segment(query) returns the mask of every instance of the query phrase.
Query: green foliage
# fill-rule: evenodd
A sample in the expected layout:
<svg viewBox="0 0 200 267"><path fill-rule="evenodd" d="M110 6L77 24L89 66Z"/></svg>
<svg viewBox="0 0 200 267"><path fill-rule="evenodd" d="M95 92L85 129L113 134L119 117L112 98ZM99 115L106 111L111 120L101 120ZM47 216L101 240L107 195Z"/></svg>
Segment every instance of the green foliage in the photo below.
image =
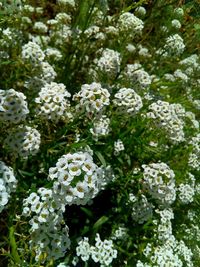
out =
<svg viewBox="0 0 200 267"><path fill-rule="evenodd" d="M0 10L0 123L1 161L12 168L18 183L16 190L8 194L9 202L5 204L0 221L0 265L27 267L58 266L62 261L69 267L76 259L78 243L85 237L89 238L90 246L94 246L96 234L100 234L102 240L111 240L118 254L111 264L102 265L91 258L86 262L80 258L76 266L142 266L159 266L157 262L149 259L160 249L164 247L173 235L178 248L182 240L192 254L191 261L194 267L198 267L200 263L199 251L200 247L199 209L200 199L200 149L199 124L200 112L199 77L200 61L199 54L200 26L198 1L149 1L93 0L83 1L63 1L30 1L1 1ZM70 196L70 190L61 191L58 177L50 179L50 168L58 167L58 160L64 155L73 155L80 152L93 159L92 166L98 168L89 175L87 188L89 196L84 205L64 202L63 195ZM66 248L59 258L61 247L53 238L53 230L40 233L48 235L49 243L44 239L44 251L39 255L39 245L34 243L37 237L37 223L30 221L36 213L31 212L32 207L30 202L28 217L24 216L25 202L30 195L38 192L42 188L53 192L52 203L50 215L62 213L62 220L55 227L59 239L66 223L69 229L70 248ZM10 108L14 111L9 118L20 116L20 102L17 98L5 105L4 93L8 93L11 88L25 96L29 112L21 122L7 121L3 117ZM23 132L12 146L6 141L18 128L26 126L36 129L40 136L38 153L32 153L37 145L31 146L36 137ZM39 60L40 53L38 51L33 59L23 56L25 45L30 42L37 44L44 55L44 60ZM54 87L54 91L47 92L43 100L41 95L42 89L52 82L63 85L71 96L59 99L63 94ZM81 174L73 176L70 186L77 189L78 194L85 193L86 188L76 185L85 181L86 171L81 170ZM122 87L134 90L137 100L129 95L124 98L120 96L120 104L116 101L117 95ZM164 225L160 214L166 210L173 213L174 218L168 220L168 226ZM181 253L173 250L171 257L177 256L184 266L191 266ZM91 84L95 82L101 86L97 94L93 94ZM179 35L183 43L173 40L166 45L168 38ZM95 173L99 179L94 190L91 180ZM176 198L171 202L169 201L174 182ZM162 228L168 227L168 238L162 238ZM84 85L90 86L91 96L84 94ZM181 185L190 187L184 196L181 192ZM192 55L197 58L188 63L182 62ZM122 16L127 13L131 17L130 22L128 17L123 25ZM0 202L3 197L3 181L0 185ZM108 92L109 96L102 99L102 88ZM125 229L125 233L119 236L115 233L120 229ZM21 155L27 148L30 153L26 158ZM49 203L40 196L40 200L48 208ZM53 219L43 224L47 230ZM162 163L166 164L165 169L156 170ZM24 146L20 155L20 148L26 140L29 144ZM0 182L6 178L1 169ZM151 183L160 181L162 185L157 187ZM182 7L183 15L174 12ZM190 188L194 193L188 201ZM55 255L50 252L58 245ZM147 252L149 244L153 247L151 252ZM48 55L48 49L56 49L52 53ZM158 105L155 113L151 105ZM56 203L56 197L61 197L62 201ZM37 22L41 22L45 25L37 27ZM82 90L83 96L75 95ZM78 167L73 167L72 172L76 172ZM145 180L153 178L150 184ZM30 250L29 241L34 244ZM110 122L105 126L107 117ZM43 106L40 110L38 102ZM135 26L130 25L134 20ZM183 44L183 52L180 51Z"/></svg>

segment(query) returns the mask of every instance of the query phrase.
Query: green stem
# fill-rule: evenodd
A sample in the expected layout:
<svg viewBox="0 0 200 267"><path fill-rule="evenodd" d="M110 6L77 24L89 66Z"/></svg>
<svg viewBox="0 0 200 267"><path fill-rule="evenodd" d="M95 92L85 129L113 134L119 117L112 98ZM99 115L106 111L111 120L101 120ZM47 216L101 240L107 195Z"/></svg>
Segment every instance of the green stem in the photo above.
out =
<svg viewBox="0 0 200 267"><path fill-rule="evenodd" d="M17 247L14 235L14 226L11 226L9 229L9 238L11 249L11 255L12 255L15 262L15 263L20 264L21 261L19 255L17 251Z"/></svg>

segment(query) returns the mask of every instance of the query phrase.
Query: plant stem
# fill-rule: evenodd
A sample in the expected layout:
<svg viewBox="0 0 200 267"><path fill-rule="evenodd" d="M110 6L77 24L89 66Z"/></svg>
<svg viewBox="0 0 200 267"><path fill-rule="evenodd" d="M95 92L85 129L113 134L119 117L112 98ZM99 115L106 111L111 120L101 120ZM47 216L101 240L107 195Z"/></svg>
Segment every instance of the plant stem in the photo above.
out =
<svg viewBox="0 0 200 267"><path fill-rule="evenodd" d="M17 251L17 247L14 235L15 229L14 231L14 226L11 226L9 229L9 238L11 249L11 254L15 262L15 263L20 264L21 261L19 255Z"/></svg>

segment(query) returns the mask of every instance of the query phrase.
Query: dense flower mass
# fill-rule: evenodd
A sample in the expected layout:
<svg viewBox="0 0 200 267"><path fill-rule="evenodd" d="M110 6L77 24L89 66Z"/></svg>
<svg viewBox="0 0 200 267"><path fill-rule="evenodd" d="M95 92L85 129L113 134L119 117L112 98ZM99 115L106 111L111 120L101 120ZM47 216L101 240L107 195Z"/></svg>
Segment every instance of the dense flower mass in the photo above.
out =
<svg viewBox="0 0 200 267"><path fill-rule="evenodd" d="M199 78L200 66L200 26L197 0L177 1L110 1L106 0L92 1L65 0L47 1L18 0L14 1L0 1L0 71L1 75L0 86L0 215L0 265L12 267L38 266L57 267L89 266L138 267L200 267L200 224L199 220L200 186L200 130L199 126L200 110Z"/></svg>
<svg viewBox="0 0 200 267"><path fill-rule="evenodd" d="M11 89L7 90L0 90L0 105L1 103L0 110L0 121L3 122L13 123L16 124L23 121L26 117L29 112L28 106L26 101L26 97L23 93L15 91L14 89Z"/></svg>

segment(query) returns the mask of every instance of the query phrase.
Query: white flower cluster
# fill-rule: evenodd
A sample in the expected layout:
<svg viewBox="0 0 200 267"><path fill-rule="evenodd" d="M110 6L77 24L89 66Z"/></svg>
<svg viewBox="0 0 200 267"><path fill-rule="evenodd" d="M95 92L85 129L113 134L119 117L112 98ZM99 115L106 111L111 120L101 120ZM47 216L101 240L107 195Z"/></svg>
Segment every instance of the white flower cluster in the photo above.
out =
<svg viewBox="0 0 200 267"><path fill-rule="evenodd" d="M186 217L191 220L192 218L192 223L190 227L189 228L187 223L187 225L185 224L181 224L181 229L182 227L184 234L185 232L185 240L188 240L193 242L195 240L198 242L200 242L200 229L198 225L199 219L197 214L196 217L198 218L194 218L194 214L191 219L191 213L190 215Z"/></svg>
<svg viewBox="0 0 200 267"><path fill-rule="evenodd" d="M103 41L105 38L105 34L101 32L99 27L95 25L94 25L92 26L91 26L84 31L84 35L88 38L92 38L96 39L96 42L101 41ZM112 50L111 50L111 51L116 52ZM109 50L111 49L107 49Z"/></svg>
<svg viewBox="0 0 200 267"><path fill-rule="evenodd" d="M37 261L49 261L53 259L56 260L62 257L66 254L67 249L69 249L70 245L70 241L68 232L69 230L67 225L61 227L61 223L60 225L56 225L53 217L52 216L44 226L40 226L40 228L33 231L31 235L30 248L31 249L33 249L36 254L35 259Z"/></svg>
<svg viewBox="0 0 200 267"><path fill-rule="evenodd" d="M182 54L185 48L185 46L184 42L182 38L179 34L175 34L170 36L166 39L166 42L164 46L164 50L170 55L173 55L178 56Z"/></svg>
<svg viewBox="0 0 200 267"><path fill-rule="evenodd" d="M172 209L168 208L169 209L160 210L156 210L156 214L157 212L160 216L160 221L155 232L155 234L158 240L164 243L169 239L172 237L172 225L171 220L174 219L174 214Z"/></svg>
<svg viewBox="0 0 200 267"><path fill-rule="evenodd" d="M86 113L89 117L92 114L96 114L102 111L104 107L109 105L110 103L110 94L107 89L102 88L101 84L93 82L92 84L85 84L81 86L81 90L73 96L73 100L78 101L78 103L76 106L77 110L84 111L86 111Z"/></svg>
<svg viewBox="0 0 200 267"><path fill-rule="evenodd" d="M133 89L129 88L122 88L115 94L114 98L113 103L117 108L117 112L121 113L119 114L124 114L133 115L137 113L143 106L142 100L141 98Z"/></svg>
<svg viewBox="0 0 200 267"><path fill-rule="evenodd" d="M104 137L108 135L110 130L109 125L110 127L110 119L105 115L104 115L99 119L95 120L93 123L93 128L90 128L90 132L92 133L93 139L97 141L100 137Z"/></svg>
<svg viewBox="0 0 200 267"><path fill-rule="evenodd" d="M32 13L36 12L38 14L42 14L43 12L43 8L41 7L36 7L36 8L31 5L26 4L22 6L22 10L28 13Z"/></svg>
<svg viewBox="0 0 200 267"><path fill-rule="evenodd" d="M131 203L132 207L132 217L134 221L140 224L142 224L152 218L153 214L153 208L154 208L153 204L149 202L145 195L142 194L141 196L136 196L131 193L130 195L129 193L129 203Z"/></svg>
<svg viewBox="0 0 200 267"><path fill-rule="evenodd" d="M173 75L176 81L177 80L182 80L182 82L187 83L189 79L189 78L182 70L178 69L174 72L174 74Z"/></svg>
<svg viewBox="0 0 200 267"><path fill-rule="evenodd" d="M23 126L21 125L16 128L15 128L10 132L8 134L4 142L4 144L14 155L18 155L21 157L26 158L31 155L35 155L39 150L41 141L40 138L40 133L34 128L27 126Z"/></svg>
<svg viewBox="0 0 200 267"><path fill-rule="evenodd" d="M73 0L57 0L57 3L63 5L68 5L74 8L75 6L75 1Z"/></svg>
<svg viewBox="0 0 200 267"><path fill-rule="evenodd" d="M22 59L26 60L30 60L30 62L35 63L39 63L43 61L45 57L45 55L39 45L34 42L29 41L29 42L22 47Z"/></svg>
<svg viewBox="0 0 200 267"><path fill-rule="evenodd" d="M0 213L4 209L7 204L10 197L11 192L13 192L16 190L17 182L17 181L14 175L13 170L11 167L7 167L4 162L0 161Z"/></svg>
<svg viewBox="0 0 200 267"><path fill-rule="evenodd" d="M197 136L192 137L190 141L189 142L190 145L192 145L192 150L190 154L189 155L188 163L189 167L190 167L195 170L199 171L200 169L200 159L199 161L200 155L200 134L195 135Z"/></svg>
<svg viewBox="0 0 200 267"><path fill-rule="evenodd" d="M39 32L40 33L46 33L48 31L48 27L42 22L35 22L33 28L34 30Z"/></svg>
<svg viewBox="0 0 200 267"><path fill-rule="evenodd" d="M47 58L50 59L54 59L56 61L60 60L62 58L62 54L61 53L58 49L50 47L49 47L44 51Z"/></svg>
<svg viewBox="0 0 200 267"><path fill-rule="evenodd" d="M118 26L121 33L124 34L131 36L129 37L133 37L136 35L140 35L142 32L144 25L143 21L137 17L133 14L129 12L124 12L126 13L121 14L118 21Z"/></svg>
<svg viewBox="0 0 200 267"><path fill-rule="evenodd" d="M119 226L114 232L111 238L113 240L125 240L127 237L127 233L128 229L127 228L123 226Z"/></svg>
<svg viewBox="0 0 200 267"><path fill-rule="evenodd" d="M174 9L174 14L177 16L182 17L184 15L184 11L183 8L179 7Z"/></svg>
<svg viewBox="0 0 200 267"><path fill-rule="evenodd" d="M193 202L195 193L195 191L194 187L189 184L185 184L181 183L178 188L178 196L181 202L181 203L186 204Z"/></svg>
<svg viewBox="0 0 200 267"><path fill-rule="evenodd" d="M192 54L191 56L187 57L179 62L179 64L181 68L183 73L188 77L188 81L190 82L190 86L192 85L196 86L200 85L199 84L198 74L200 70L200 63L199 56L196 54ZM187 89L188 93L190 92L190 89Z"/></svg>
<svg viewBox="0 0 200 267"><path fill-rule="evenodd" d="M165 205L163 206L172 204L175 200L176 198L175 175L173 171L174 170L171 170L167 164L161 162L159 163L152 163L148 165L142 165L143 170L144 168L142 183L144 189L146 189L149 194L156 200L157 200L158 204Z"/></svg>
<svg viewBox="0 0 200 267"><path fill-rule="evenodd" d="M181 24L179 20L175 19L174 18L171 22L172 27L176 29L180 29L181 28Z"/></svg>
<svg viewBox="0 0 200 267"><path fill-rule="evenodd" d="M63 225L63 217L62 212L64 212L65 207L59 200L58 196L54 195L52 189L40 188L37 193L31 193L23 202L23 216L33 216L29 222L31 226L31 236L30 247L35 250L36 256L35 258L37 262L42 259L44 260L57 259L64 256L66 252L70 245L70 241L68 236L68 227L65 225Z"/></svg>
<svg viewBox="0 0 200 267"><path fill-rule="evenodd" d="M105 75L107 75L112 78L115 77L119 73L120 69L121 57L119 52L106 48L107 49L103 50L102 55L99 60L97 60L96 68L98 73L99 71Z"/></svg>
<svg viewBox="0 0 200 267"><path fill-rule="evenodd" d="M125 77L129 79L134 85L140 88L144 88L149 87L152 81L151 76L142 68L141 64L136 63L134 64L128 64L126 67L125 73Z"/></svg>
<svg viewBox="0 0 200 267"><path fill-rule="evenodd" d="M52 201L52 197L53 193L51 189L39 188L37 193L33 192L26 198L23 201L23 215L28 216L29 216L33 213L39 216L36 219L35 215L32 221L32 230L38 229L39 227L39 223L45 223L47 220L49 215L56 209L57 205ZM47 214L46 215L46 216L43 215Z"/></svg>
<svg viewBox="0 0 200 267"><path fill-rule="evenodd" d="M78 153L64 155L60 158L56 164L56 167L49 168L49 179L54 180L53 189L55 194L59 195L65 205L69 205L73 204L80 205L84 205L95 196L98 192L100 187L103 174L102 173L102 169L97 166L93 161L92 157L89 153L85 152L76 152Z"/></svg>
<svg viewBox="0 0 200 267"><path fill-rule="evenodd" d="M200 68L198 61L199 60L199 56L196 54L192 54L191 56L187 57L179 62L180 65L186 67L190 67L195 70L196 69Z"/></svg>
<svg viewBox="0 0 200 267"><path fill-rule="evenodd" d="M100 263L100 265L101 267L110 266L114 258L117 258L117 250L115 249L114 248L113 242L114 241L105 239L104 241L101 240L99 234L97 233L95 238L96 244L95 242L95 246L90 246L89 241L88 243L88 238L84 237L84 239L80 241L79 241L78 245L76 249L77 256L80 256L83 261L86 261L91 257L95 263Z"/></svg>
<svg viewBox="0 0 200 267"><path fill-rule="evenodd" d="M124 144L123 144L122 140L118 139L118 140L114 142L114 155L117 156L121 153L120 152L125 150Z"/></svg>
<svg viewBox="0 0 200 267"><path fill-rule="evenodd" d="M17 40L19 37L19 32L18 32L13 28L9 28L9 27L3 30L1 27L1 36L0 43L1 47L9 48L10 44L12 43L13 45L17 45Z"/></svg>
<svg viewBox="0 0 200 267"><path fill-rule="evenodd" d="M67 25L71 22L71 18L72 19L70 15L64 12L60 12L62 13L57 13L55 17L55 19L57 22L58 23L61 25Z"/></svg>
<svg viewBox="0 0 200 267"><path fill-rule="evenodd" d="M54 40L56 45L59 46L63 46L61 45L66 44L70 42L72 35L72 31L70 26L66 25L63 25L62 22L59 29L58 27L58 29L51 32L51 36L50 34L52 40ZM56 23L58 23L57 19L56 21L55 19Z"/></svg>
<svg viewBox="0 0 200 267"><path fill-rule="evenodd" d="M29 40L31 40L28 42L32 42L38 45L42 51L41 47L45 47L49 45L50 41L50 37L46 35L34 35L30 34L29 36ZM37 61L37 60L34 62L30 60L32 59L27 60L29 59L25 59L23 60L28 61L32 63L34 67L35 66L36 66L42 62L41 60Z"/></svg>
<svg viewBox="0 0 200 267"><path fill-rule="evenodd" d="M142 17L146 15L146 9L144 7L140 6L135 9L135 14L140 17Z"/></svg>
<svg viewBox="0 0 200 267"><path fill-rule="evenodd" d="M65 120L69 120L73 117L70 111L70 103L68 99L71 95L66 89L65 85L61 83L59 83L51 82L50 84L46 84L42 87L38 97L35 99L36 105L37 115L41 116L43 118L50 120L54 122L58 122L61 119Z"/></svg>
<svg viewBox="0 0 200 267"><path fill-rule="evenodd" d="M139 44L137 47L138 49L138 54L140 57L147 58L151 57L151 54L149 53L149 49Z"/></svg>
<svg viewBox="0 0 200 267"><path fill-rule="evenodd" d="M154 119L156 122L157 126L163 128L167 133L170 140L174 143L178 143L184 141L185 138L183 129L184 127L184 122L181 118L185 116L185 111L183 107L179 104L171 104L167 102L159 100L158 101L153 103L149 106L150 111L151 112L147 113L147 117L150 118Z"/></svg>
<svg viewBox="0 0 200 267"><path fill-rule="evenodd" d="M172 237L166 241L163 245L159 245L155 247L154 248L152 244L148 243L144 251L146 251L145 255L147 258L149 262L150 259L151 265L149 265L140 261L138 261L136 267L164 267L168 266L173 267L182 267L186 266L189 267L193 267L192 259L193 255L192 251L188 248L182 240L181 241L177 241L174 236L170 236Z"/></svg>
<svg viewBox="0 0 200 267"><path fill-rule="evenodd" d="M15 91L14 89L10 89L8 90L0 90L0 121L3 122L8 122L16 124L24 120L25 120L26 116L29 112L26 100L26 96L23 93Z"/></svg>
<svg viewBox="0 0 200 267"><path fill-rule="evenodd" d="M51 82L56 78L57 74L54 69L49 63L44 61L45 62L41 62L41 63L39 67L40 67L40 71L39 71L40 73L39 78L45 82L43 83L49 83Z"/></svg>

